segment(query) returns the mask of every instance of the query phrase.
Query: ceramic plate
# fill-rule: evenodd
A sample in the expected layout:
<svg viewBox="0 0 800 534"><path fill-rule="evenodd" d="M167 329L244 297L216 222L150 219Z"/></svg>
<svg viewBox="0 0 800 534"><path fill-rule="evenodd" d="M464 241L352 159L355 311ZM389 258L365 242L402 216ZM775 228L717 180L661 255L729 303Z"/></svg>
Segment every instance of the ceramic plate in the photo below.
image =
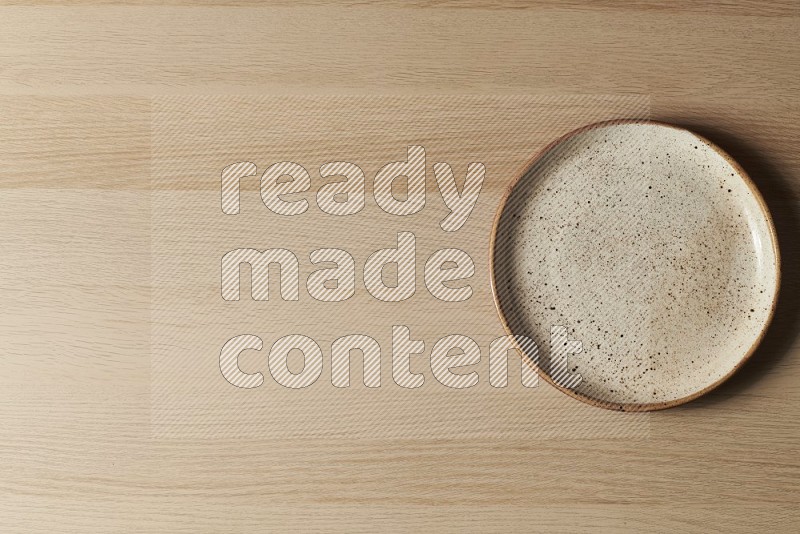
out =
<svg viewBox="0 0 800 534"><path fill-rule="evenodd" d="M620 121L591 125L571 133L549 146L526 166L503 197L494 225L491 245L492 291L506 332L534 340L522 353L544 378L563 391L583 401L607 408L633 411L666 408L696 398L724 381L750 356L761 339L774 311L779 283L779 262L775 232L765 203L745 172L722 150L697 134L672 125L639 121Z"/></svg>

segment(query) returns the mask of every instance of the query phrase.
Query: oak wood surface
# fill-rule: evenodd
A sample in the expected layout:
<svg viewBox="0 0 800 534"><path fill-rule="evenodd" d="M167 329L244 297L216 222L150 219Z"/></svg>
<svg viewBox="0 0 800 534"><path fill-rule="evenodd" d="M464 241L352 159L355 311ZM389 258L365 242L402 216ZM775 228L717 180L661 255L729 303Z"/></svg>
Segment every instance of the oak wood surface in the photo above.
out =
<svg viewBox="0 0 800 534"><path fill-rule="evenodd" d="M0 529L4 532L196 532L312 530L327 531L425 530L436 531L796 531L800 518L800 378L798 236L800 229L800 44L800 13L795 2L523 2L329 2L323 0L294 3L80 2L68 7L51 2L2 2L0 9L0 330ZM448 413L442 432L435 417L404 437L381 431L371 438L355 416L346 421L357 434L326 437L324 424L310 439L291 435L201 436L153 432L153 413L159 409L152 373L153 310L163 302L150 268L160 245L152 232L165 221L153 217L153 191L153 111L162 97L193 98L204 95L297 98L316 97L323 112L334 96L376 98L374 113L380 120L382 97L411 99L422 95L521 96L584 94L647 98L650 117L690 127L719 144L743 165L764 195L776 222L784 267L781 296L773 325L751 362L719 389L688 405L645 416L645 434L619 437L537 433L535 418L549 410L585 414L566 397L541 385L541 413L533 409L526 428L519 390L491 409L501 420L480 420L479 413ZM503 128L464 140L463 132L422 125L410 130L449 155L484 139L510 168L531 156L525 139ZM500 172L488 177L475 225L460 237L476 251L482 250L496 202L511 176ZM375 142L381 153L344 141L329 146L362 154L371 173L389 150L403 151L402 136L387 133ZM495 320L486 287L481 287L465 320L479 326ZM165 194L217 195L201 181L180 182ZM324 395L298 401L295 417L312 416ZM319 153L288 142L287 152L318 165ZM473 422L481 432L460 432L457 418ZM283 318L281 334L301 320L291 314ZM304 255L316 241L303 237L296 248ZM443 402L439 390L429 390L425 402ZM485 278L486 260L475 254L479 274Z"/></svg>

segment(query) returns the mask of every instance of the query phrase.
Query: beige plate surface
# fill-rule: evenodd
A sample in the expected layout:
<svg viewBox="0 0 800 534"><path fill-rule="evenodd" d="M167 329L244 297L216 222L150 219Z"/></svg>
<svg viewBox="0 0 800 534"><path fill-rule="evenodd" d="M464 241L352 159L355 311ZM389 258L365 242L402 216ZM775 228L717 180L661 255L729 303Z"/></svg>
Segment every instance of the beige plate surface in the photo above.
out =
<svg viewBox="0 0 800 534"><path fill-rule="evenodd" d="M779 261L774 227L763 200L745 172L715 144L689 131L666 124L636 121L593 124L564 136L540 153L520 173L501 202L493 230L491 246L492 284L496 304L507 332L534 338L540 353L526 355L550 383L584 402L619 410L649 410L670 407L696 398L724 381L750 356L762 337L774 311L779 284ZM555 327L565 327L569 338L550 339Z"/></svg>

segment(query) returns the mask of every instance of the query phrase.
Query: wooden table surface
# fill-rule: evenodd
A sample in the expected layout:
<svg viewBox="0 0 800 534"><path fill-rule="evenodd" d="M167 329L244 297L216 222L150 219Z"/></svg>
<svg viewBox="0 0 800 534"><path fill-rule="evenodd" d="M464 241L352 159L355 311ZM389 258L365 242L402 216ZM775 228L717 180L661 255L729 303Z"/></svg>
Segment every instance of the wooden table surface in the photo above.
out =
<svg viewBox="0 0 800 534"><path fill-rule="evenodd" d="M796 531L800 522L800 308L797 240L800 230L800 5L792 1L558 2L553 0L381 1L220 2L82 1L69 8L43 1L2 3L0 10L0 293L0 531L11 532L440 531ZM168 398L155 370L171 362L157 348L172 339L162 326L183 312L186 327L215 341L238 330L203 328L214 308L172 307L163 287L186 290L154 274L172 232L186 232L187 222L203 228L205 216L182 211L183 199L219 198L217 153L191 158L221 128L258 132L247 113L264 118L268 134L245 147L274 146L276 155L254 155L260 168L283 157L319 166L322 157L349 157L371 175L385 162L401 159L407 144L424 143L432 158L449 157L462 170L472 154L487 158L487 181L474 219L458 238L476 259L475 297L458 318L482 340L496 330L484 255L492 215L512 169L551 134L582 125L587 118L640 114L692 128L721 145L743 165L763 193L776 221L783 261L782 293L774 322L754 358L732 379L699 401L640 417L583 407L545 384L529 396L519 386L498 397L487 387L460 397L432 385L419 395L404 397L387 386L370 404L363 390L341 398L329 382L304 396L265 388L246 400L266 420L252 432L219 432L224 410L236 408L229 384L197 367L198 382L187 381ZM307 330L325 341L366 324L383 336L396 319L414 325L430 349L439 316L429 298L393 308L342 308L341 318L313 306L304 293L298 307L261 308L259 335L267 338ZM390 245L397 226L381 234L382 218L370 204L350 239L359 252ZM304 258L314 245L333 246L348 228L333 222L321 243L298 229L262 226ZM433 205L413 226L437 245L433 227L443 211ZM197 174L170 175L169 158L190 146L184 165L198 164ZM545 416L549 413L594 421L567 432ZM227 247L235 234L214 223L203 238ZM195 113L206 129L171 122L174 109ZM411 415L401 427L373 426L382 414L400 418L404 405ZM289 134L293 111L304 114L298 126L319 131ZM569 115L593 95L608 95L579 115ZM175 216L161 217L157 206L175 201ZM214 366L218 345L195 361ZM313 421L305 436L290 431L300 420ZM425 407L457 404L462 408L428 414ZM339 113L350 106L362 134ZM223 388L218 405L207 401L213 388ZM319 227L324 221L317 212L305 220ZM214 279L202 291L219 290Z"/></svg>

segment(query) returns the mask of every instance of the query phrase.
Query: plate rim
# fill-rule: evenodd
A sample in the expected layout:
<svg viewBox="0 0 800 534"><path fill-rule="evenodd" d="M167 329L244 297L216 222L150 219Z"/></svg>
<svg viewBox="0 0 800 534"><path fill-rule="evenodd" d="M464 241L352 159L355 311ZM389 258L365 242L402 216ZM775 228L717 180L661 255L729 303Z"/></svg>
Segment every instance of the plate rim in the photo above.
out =
<svg viewBox="0 0 800 534"><path fill-rule="evenodd" d="M491 292L494 305L505 333L510 336L514 347L524 354L522 347L518 344L502 310L497 288L495 265L495 247L500 219L513 190L532 167L555 147L582 133L599 128L624 124L643 124L670 128L691 134L707 145L731 165L756 201L762 216L766 222L775 260L774 289L767 317L754 341L737 362L725 375L701 389L678 399L653 403L616 403L588 396L562 386L553 381L549 374L527 358L523 360L543 379L558 390L586 404L610 410L626 412L643 412L661 410L685 404L702 396L715 389L736 373L752 356L762 341L774 317L781 286L781 261L777 233L772 216L764 199L750 176L734 158L716 144L704 136L688 128L662 121L646 119L610 119L591 123L570 131L547 144L526 161L513 177L502 193L498 206L492 221L489 244L489 269Z"/></svg>

